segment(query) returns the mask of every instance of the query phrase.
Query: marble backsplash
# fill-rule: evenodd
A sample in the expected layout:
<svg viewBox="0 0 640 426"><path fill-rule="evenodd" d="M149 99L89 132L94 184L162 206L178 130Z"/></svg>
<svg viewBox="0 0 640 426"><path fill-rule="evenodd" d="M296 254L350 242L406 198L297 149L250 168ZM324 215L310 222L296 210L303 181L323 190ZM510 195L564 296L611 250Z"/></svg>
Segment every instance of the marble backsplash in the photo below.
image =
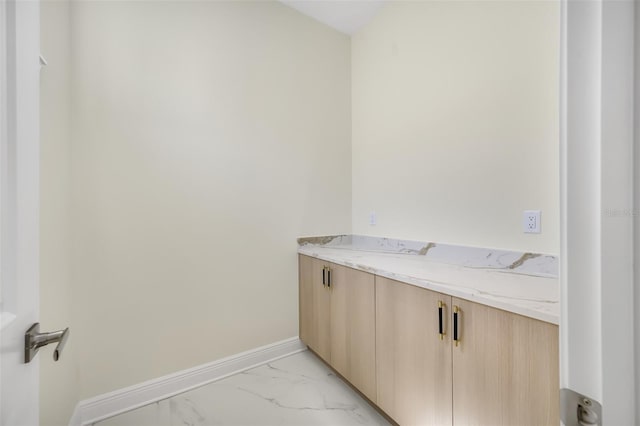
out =
<svg viewBox="0 0 640 426"><path fill-rule="evenodd" d="M428 260L446 264L463 266L469 268L483 269L550 278L557 278L559 273L559 264L558 257L553 255L527 252L519 252L495 249L461 246L436 243L356 235L336 235L332 236L306 237L298 238L298 245L303 246L313 246L342 249L423 256Z"/></svg>

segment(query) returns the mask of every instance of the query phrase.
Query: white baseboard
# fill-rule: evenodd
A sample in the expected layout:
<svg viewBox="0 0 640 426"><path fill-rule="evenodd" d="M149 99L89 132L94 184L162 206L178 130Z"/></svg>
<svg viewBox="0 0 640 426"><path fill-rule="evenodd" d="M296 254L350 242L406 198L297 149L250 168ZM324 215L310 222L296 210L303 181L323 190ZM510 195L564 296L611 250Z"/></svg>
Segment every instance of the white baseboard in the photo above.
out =
<svg viewBox="0 0 640 426"><path fill-rule="evenodd" d="M298 337L294 337L195 367L81 401L77 405L68 426L85 426L145 405L159 401L260 365L306 350L306 347Z"/></svg>
<svg viewBox="0 0 640 426"><path fill-rule="evenodd" d="M80 403L78 403L75 408L69 421L69 426L82 426L81 418L80 413Z"/></svg>

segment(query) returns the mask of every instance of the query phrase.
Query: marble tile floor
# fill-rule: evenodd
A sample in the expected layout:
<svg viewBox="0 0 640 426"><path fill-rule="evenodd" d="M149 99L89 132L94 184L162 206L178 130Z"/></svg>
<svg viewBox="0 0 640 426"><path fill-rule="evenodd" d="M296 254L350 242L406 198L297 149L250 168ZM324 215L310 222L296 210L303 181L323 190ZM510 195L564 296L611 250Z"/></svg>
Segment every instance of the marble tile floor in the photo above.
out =
<svg viewBox="0 0 640 426"><path fill-rule="evenodd" d="M319 425L390 425L383 417L324 364L311 351L304 351L246 371L156 403L95 423L96 426L111 426L238 425L255 426L287 425L296 426Z"/></svg>

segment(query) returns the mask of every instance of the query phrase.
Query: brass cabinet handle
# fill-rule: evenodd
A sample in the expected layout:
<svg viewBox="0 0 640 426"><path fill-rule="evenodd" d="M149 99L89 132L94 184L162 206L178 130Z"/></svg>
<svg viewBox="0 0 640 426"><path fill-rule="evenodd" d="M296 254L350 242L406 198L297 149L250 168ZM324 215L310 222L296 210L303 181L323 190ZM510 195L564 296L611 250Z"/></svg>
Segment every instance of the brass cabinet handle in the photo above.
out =
<svg viewBox="0 0 640 426"><path fill-rule="evenodd" d="M438 301L438 333L440 337L440 340L443 340L446 333L444 329L443 318L443 310L446 306L446 304L441 301Z"/></svg>
<svg viewBox="0 0 640 426"><path fill-rule="evenodd" d="M330 289L331 285L331 270L328 266L323 266L322 275L322 282L324 287Z"/></svg>
<svg viewBox="0 0 640 426"><path fill-rule="evenodd" d="M458 323L459 315L461 312L460 308L456 305L454 305L453 308L453 342L454 340L456 346L458 346L460 341L459 336L459 327Z"/></svg>

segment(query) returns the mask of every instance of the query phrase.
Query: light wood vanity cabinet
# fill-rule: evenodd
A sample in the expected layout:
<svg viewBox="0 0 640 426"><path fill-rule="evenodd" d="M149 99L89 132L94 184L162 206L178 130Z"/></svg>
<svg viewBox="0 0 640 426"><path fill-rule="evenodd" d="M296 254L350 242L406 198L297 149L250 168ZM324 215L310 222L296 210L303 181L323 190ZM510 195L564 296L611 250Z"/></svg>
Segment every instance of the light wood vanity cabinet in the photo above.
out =
<svg viewBox="0 0 640 426"><path fill-rule="evenodd" d="M376 363L375 290L375 276L371 274L341 266L331 264L331 284L330 288L331 298L331 365L372 401L376 401Z"/></svg>
<svg viewBox="0 0 640 426"><path fill-rule="evenodd" d="M451 297L414 286L376 276L376 344L378 393L377 405L391 417L401 425L452 425L452 378L451 374L452 356L451 336L446 331L447 312L450 312ZM440 301L443 306L443 329L445 333L440 339L438 307Z"/></svg>
<svg viewBox="0 0 640 426"><path fill-rule="evenodd" d="M300 255L300 337L304 342L387 414L401 425L525 425L538 426L559 424L558 326L374 275ZM323 267L331 270L331 286L327 283L323 284ZM454 308L457 308L457 345L454 339Z"/></svg>
<svg viewBox="0 0 640 426"><path fill-rule="evenodd" d="M559 367L558 326L464 300L453 298L452 303L459 308L459 345L453 348L453 424L458 425L529 425L534 426L559 424Z"/></svg>
<svg viewBox="0 0 640 426"><path fill-rule="evenodd" d="M326 262L302 255L299 258L299 301L300 339L311 348L322 358L327 362L330 362L330 294L326 288ZM323 281L323 272L325 276Z"/></svg>
<svg viewBox="0 0 640 426"><path fill-rule="evenodd" d="M375 286L374 275L326 262L300 254L299 259L300 289L300 339L372 401L376 401L375 348Z"/></svg>

